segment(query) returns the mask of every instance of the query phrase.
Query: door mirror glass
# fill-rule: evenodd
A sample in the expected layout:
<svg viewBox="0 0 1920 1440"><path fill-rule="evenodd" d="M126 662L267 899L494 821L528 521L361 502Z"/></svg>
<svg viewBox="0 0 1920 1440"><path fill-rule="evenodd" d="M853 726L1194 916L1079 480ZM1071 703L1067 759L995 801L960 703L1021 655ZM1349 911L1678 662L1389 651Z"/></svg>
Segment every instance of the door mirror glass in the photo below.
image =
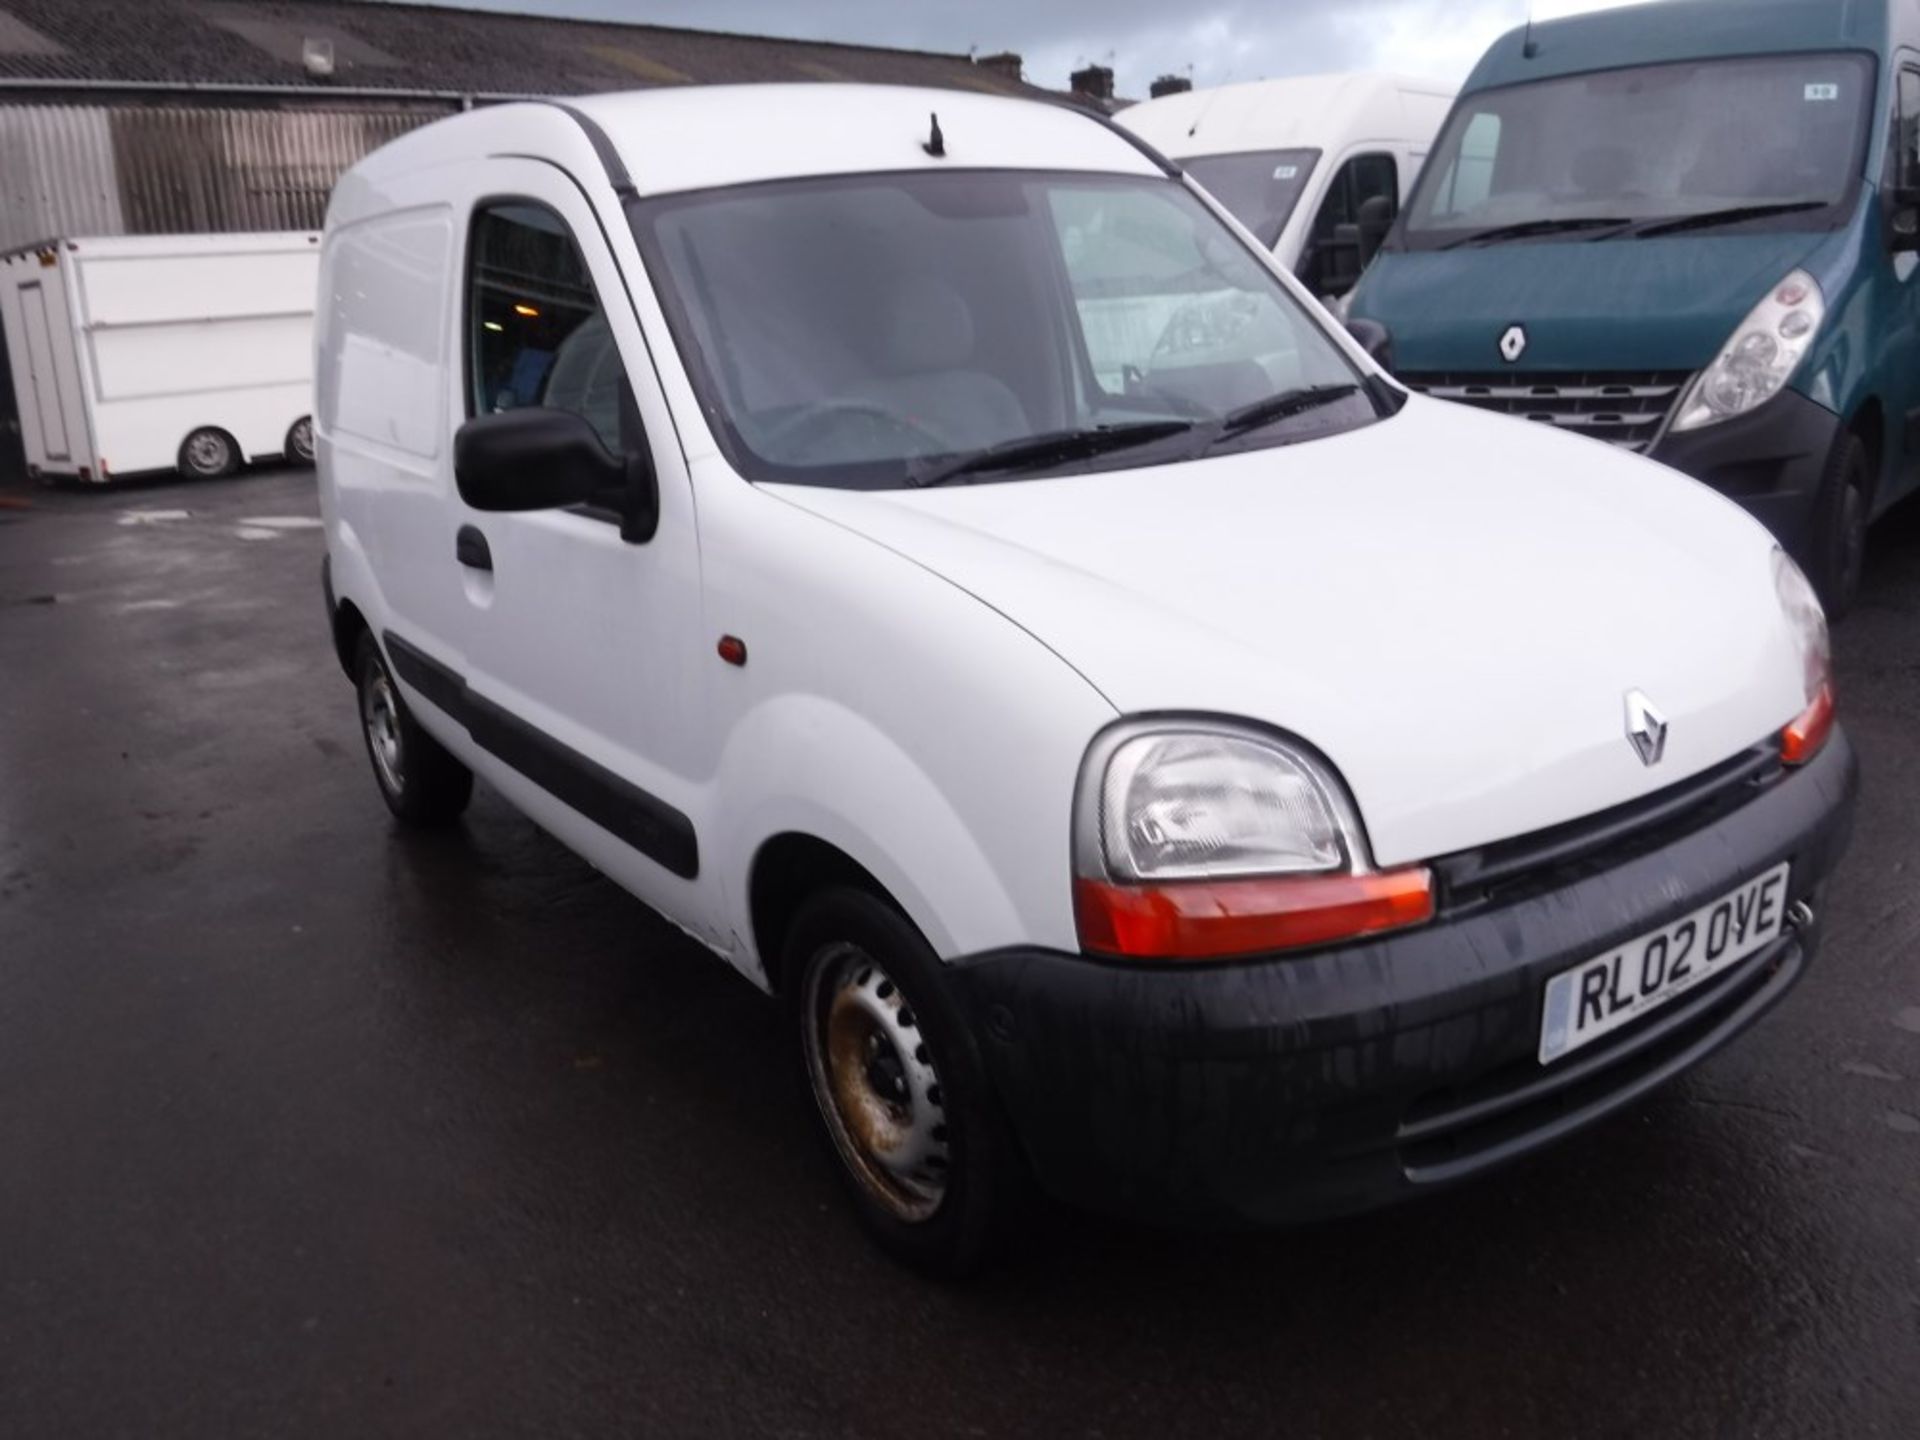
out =
<svg viewBox="0 0 1920 1440"><path fill-rule="evenodd" d="M579 414L543 406L474 417L459 428L454 439L455 480L463 500L474 509L487 512L520 512L553 509L588 503L594 496L626 488L627 464L607 450L591 423Z"/></svg>

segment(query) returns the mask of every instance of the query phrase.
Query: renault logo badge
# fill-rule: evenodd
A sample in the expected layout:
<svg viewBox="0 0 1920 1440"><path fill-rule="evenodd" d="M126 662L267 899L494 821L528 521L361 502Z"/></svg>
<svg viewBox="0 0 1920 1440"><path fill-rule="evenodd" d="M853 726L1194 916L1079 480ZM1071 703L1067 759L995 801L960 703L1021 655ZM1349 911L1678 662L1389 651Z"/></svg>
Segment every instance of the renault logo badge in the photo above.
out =
<svg viewBox="0 0 1920 1440"><path fill-rule="evenodd" d="M1522 325L1516 324L1509 327L1500 338L1498 348L1503 359L1510 364L1517 363L1523 356L1528 348L1529 340L1526 330Z"/></svg>
<svg viewBox="0 0 1920 1440"><path fill-rule="evenodd" d="M1645 766L1655 767L1663 758L1669 725L1665 718L1642 692L1634 690L1625 695L1627 737Z"/></svg>

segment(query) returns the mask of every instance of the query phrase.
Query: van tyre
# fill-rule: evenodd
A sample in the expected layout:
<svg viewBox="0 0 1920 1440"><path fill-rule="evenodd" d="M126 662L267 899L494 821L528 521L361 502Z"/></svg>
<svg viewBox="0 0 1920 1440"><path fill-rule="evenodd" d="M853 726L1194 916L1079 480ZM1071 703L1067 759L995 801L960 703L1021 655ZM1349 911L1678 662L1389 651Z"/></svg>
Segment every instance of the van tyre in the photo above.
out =
<svg viewBox="0 0 1920 1440"><path fill-rule="evenodd" d="M462 814L470 801L473 782L472 772L420 727L407 709L372 633L363 631L356 646L355 671L363 738L380 792L392 814L407 825L429 829L450 824Z"/></svg>
<svg viewBox="0 0 1920 1440"><path fill-rule="evenodd" d="M284 443L284 457L289 463L303 467L311 467L314 463L314 444L311 416L303 416L290 427Z"/></svg>
<svg viewBox="0 0 1920 1440"><path fill-rule="evenodd" d="M191 432L182 443L177 458L177 469L187 478L207 479L222 478L235 474L240 464L239 448L232 437L218 427L202 427Z"/></svg>
<svg viewBox="0 0 1920 1440"><path fill-rule="evenodd" d="M782 974L790 978L804 1070L825 1135L864 1227L892 1257L922 1272L944 1277L966 1276L990 1257L1027 1192L1026 1169L1000 1112L970 1033L949 994L939 961L920 934L897 910L864 889L836 888L805 903L788 932Z"/></svg>
<svg viewBox="0 0 1920 1440"><path fill-rule="evenodd" d="M1830 620L1841 619L1857 601L1862 582L1873 479L1868 453L1858 436L1850 432L1842 434L1833 447L1816 502L1811 553L1811 578Z"/></svg>

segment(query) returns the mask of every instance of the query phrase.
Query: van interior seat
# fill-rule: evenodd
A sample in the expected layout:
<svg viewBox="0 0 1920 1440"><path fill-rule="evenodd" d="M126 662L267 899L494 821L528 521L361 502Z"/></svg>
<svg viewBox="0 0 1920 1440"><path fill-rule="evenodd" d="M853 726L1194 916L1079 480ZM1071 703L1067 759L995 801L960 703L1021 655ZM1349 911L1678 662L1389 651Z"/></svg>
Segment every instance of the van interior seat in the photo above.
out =
<svg viewBox="0 0 1920 1440"><path fill-rule="evenodd" d="M1032 432L1031 423L1017 395L1002 379L970 365L975 359L975 326L971 310L955 286L938 276L924 275L906 280L895 286L878 328L881 373L853 382L849 395L894 414L963 451L1022 437Z"/></svg>

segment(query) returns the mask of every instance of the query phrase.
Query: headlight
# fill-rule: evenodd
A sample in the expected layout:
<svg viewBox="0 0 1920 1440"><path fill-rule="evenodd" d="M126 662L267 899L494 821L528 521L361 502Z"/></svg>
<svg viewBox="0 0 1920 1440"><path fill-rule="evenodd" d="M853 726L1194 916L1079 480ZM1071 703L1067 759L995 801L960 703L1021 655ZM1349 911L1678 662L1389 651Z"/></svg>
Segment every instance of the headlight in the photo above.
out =
<svg viewBox="0 0 1920 1440"><path fill-rule="evenodd" d="M1806 709L1783 730L1780 739L1783 760L1790 765L1803 765L1816 756L1830 737L1836 716L1836 696L1832 681L1830 639L1824 612L1812 586L1798 566L1778 547L1773 551L1775 584L1783 613L1795 637L1801 655Z"/></svg>
<svg viewBox="0 0 1920 1440"><path fill-rule="evenodd" d="M1673 428L1682 432L1700 429L1752 411L1781 392L1802 362L1824 318L1824 298L1816 281L1803 271L1794 271L1767 295L1736 331L1714 362L1703 372L1685 398Z"/></svg>
<svg viewBox="0 0 1920 1440"><path fill-rule="evenodd" d="M1108 762L1101 790L1100 830L1107 873L1124 880L1204 879L1266 874L1323 873L1344 867L1349 856L1326 788L1307 759L1272 743L1222 734L1166 733L1137 736L1122 743Z"/></svg>
<svg viewBox="0 0 1920 1440"><path fill-rule="evenodd" d="M1353 808L1336 776L1312 753L1267 732L1226 722L1172 721L1129 724L1108 732L1089 750L1075 806L1076 912L1083 946L1093 952L1138 958L1199 959L1322 944L1425 920L1432 916L1431 878L1424 866L1382 874L1372 869Z"/></svg>

